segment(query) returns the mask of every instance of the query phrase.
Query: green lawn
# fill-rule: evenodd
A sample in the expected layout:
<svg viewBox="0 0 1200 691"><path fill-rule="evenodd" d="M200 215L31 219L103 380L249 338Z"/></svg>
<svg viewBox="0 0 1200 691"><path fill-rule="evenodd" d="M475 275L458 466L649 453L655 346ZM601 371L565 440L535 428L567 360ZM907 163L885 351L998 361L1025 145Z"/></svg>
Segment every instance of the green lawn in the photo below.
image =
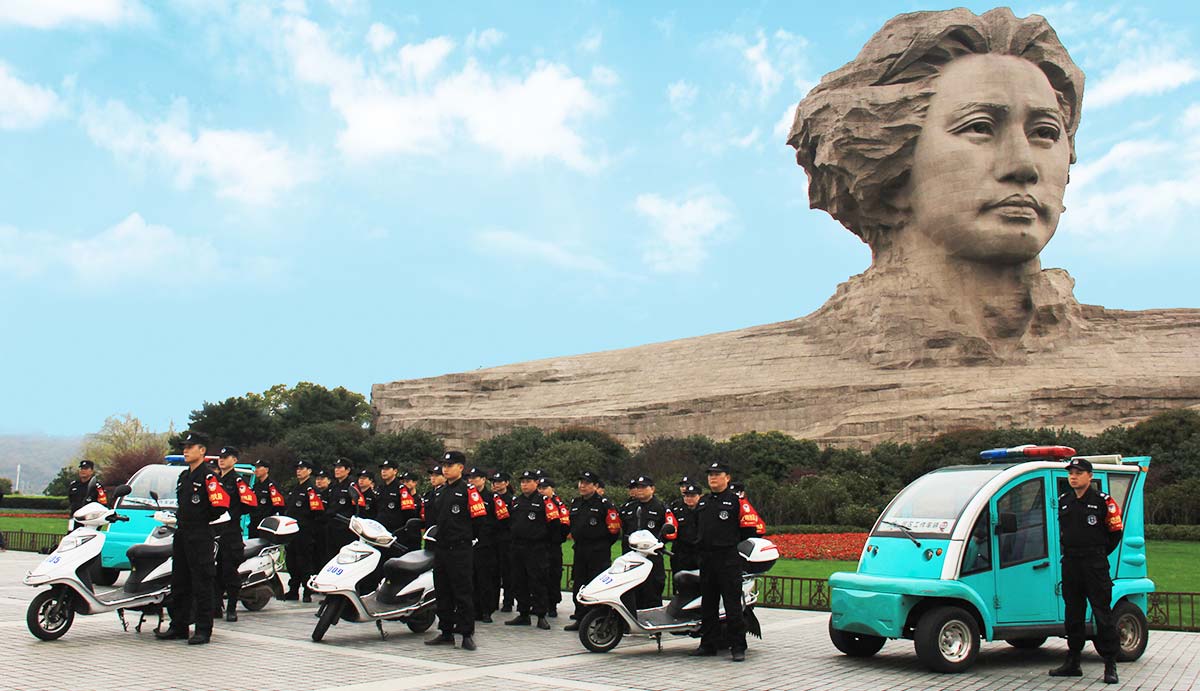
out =
<svg viewBox="0 0 1200 691"><path fill-rule="evenodd" d="M57 533L62 534L66 532L67 519L63 518L17 518L0 516L0 531L14 531L23 530L27 532Z"/></svg>

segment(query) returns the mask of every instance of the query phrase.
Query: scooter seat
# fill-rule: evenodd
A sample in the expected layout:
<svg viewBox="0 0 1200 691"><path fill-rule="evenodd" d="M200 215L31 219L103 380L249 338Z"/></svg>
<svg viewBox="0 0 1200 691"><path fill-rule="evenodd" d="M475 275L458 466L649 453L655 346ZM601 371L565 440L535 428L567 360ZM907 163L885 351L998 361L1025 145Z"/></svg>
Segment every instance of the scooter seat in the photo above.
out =
<svg viewBox="0 0 1200 691"><path fill-rule="evenodd" d="M695 585L699 586L700 580L700 575L698 570L686 570L675 572L673 576L673 581L676 587Z"/></svg>
<svg viewBox="0 0 1200 691"><path fill-rule="evenodd" d="M244 541L244 544L242 560L244 561L259 555L263 550L272 544L266 540L261 538L252 538Z"/></svg>
<svg viewBox="0 0 1200 691"><path fill-rule="evenodd" d="M126 555L130 561L146 559L157 559L171 557L173 546L170 544L157 545L143 544L136 544L127 549Z"/></svg>
<svg viewBox="0 0 1200 691"><path fill-rule="evenodd" d="M433 558L433 552L426 550L415 550L398 557L390 559L384 564L383 570L384 576L389 578L410 575L423 572L432 568Z"/></svg>

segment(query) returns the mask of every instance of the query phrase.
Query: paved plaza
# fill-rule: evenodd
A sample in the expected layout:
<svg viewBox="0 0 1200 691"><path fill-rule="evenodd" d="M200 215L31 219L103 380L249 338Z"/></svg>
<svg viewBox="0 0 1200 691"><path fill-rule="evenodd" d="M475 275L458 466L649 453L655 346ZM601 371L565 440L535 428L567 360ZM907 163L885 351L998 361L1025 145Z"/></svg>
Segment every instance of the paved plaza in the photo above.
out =
<svg viewBox="0 0 1200 691"><path fill-rule="evenodd" d="M961 689L1200 689L1200 634L1152 632L1149 650L1140 661L1120 666L1122 684L1112 688L1100 683L1101 662L1093 653L1085 657L1085 678L1061 680L1046 677L1046 670L1061 661L1066 643L1058 639L1035 651L1019 651L1004 644L987 644L970 674L952 676L929 673L918 664L910 641L889 642L877 657L861 661L840 655L828 641L826 613L759 609L765 639L752 639L746 662L737 665L723 658L687 658L696 641L682 637L665 641L661 654L652 642L628 638L610 654L586 653L575 634L562 631L570 609L569 597L552 631L504 626L499 622L478 625L476 653L421 645L429 634L415 635L400 623L385 623L389 638L381 641L374 625L343 623L332 627L321 644L310 641L316 604L272 602L259 613L242 612L238 623L217 622L212 644L200 647L154 640L149 625L141 633L123 632L115 613L77 618L71 630L57 642L40 642L27 631L24 612L35 591L19 581L41 556L11 551L0 555L0 691L164 691L176 689L190 691L387 691L403 689L520 689L524 691L616 691L639 690L726 691L780 689Z"/></svg>

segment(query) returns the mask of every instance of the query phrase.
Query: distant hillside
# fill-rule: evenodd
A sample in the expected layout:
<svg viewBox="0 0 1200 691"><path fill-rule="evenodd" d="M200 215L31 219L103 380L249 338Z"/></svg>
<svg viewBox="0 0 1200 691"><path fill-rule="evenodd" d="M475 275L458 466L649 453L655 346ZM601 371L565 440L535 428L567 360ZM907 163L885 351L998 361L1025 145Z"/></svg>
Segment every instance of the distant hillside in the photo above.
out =
<svg viewBox="0 0 1200 691"><path fill-rule="evenodd" d="M83 436L65 437L38 435L0 435L0 476L16 481L17 465L21 464L21 492L25 494L40 494L47 484L57 475L61 468L76 458L84 440Z"/></svg>

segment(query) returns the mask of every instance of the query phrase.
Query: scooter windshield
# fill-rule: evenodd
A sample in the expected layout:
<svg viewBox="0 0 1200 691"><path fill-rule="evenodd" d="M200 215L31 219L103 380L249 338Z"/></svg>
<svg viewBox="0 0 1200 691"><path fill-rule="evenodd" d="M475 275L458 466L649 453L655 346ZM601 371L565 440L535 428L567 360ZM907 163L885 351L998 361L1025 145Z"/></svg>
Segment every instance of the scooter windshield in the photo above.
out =
<svg viewBox="0 0 1200 691"><path fill-rule="evenodd" d="M983 466L976 468L958 468L937 470L920 477L903 490L890 504L876 525L873 535L902 536L910 535L920 538L949 538L965 506L986 483L1004 469L994 466Z"/></svg>

